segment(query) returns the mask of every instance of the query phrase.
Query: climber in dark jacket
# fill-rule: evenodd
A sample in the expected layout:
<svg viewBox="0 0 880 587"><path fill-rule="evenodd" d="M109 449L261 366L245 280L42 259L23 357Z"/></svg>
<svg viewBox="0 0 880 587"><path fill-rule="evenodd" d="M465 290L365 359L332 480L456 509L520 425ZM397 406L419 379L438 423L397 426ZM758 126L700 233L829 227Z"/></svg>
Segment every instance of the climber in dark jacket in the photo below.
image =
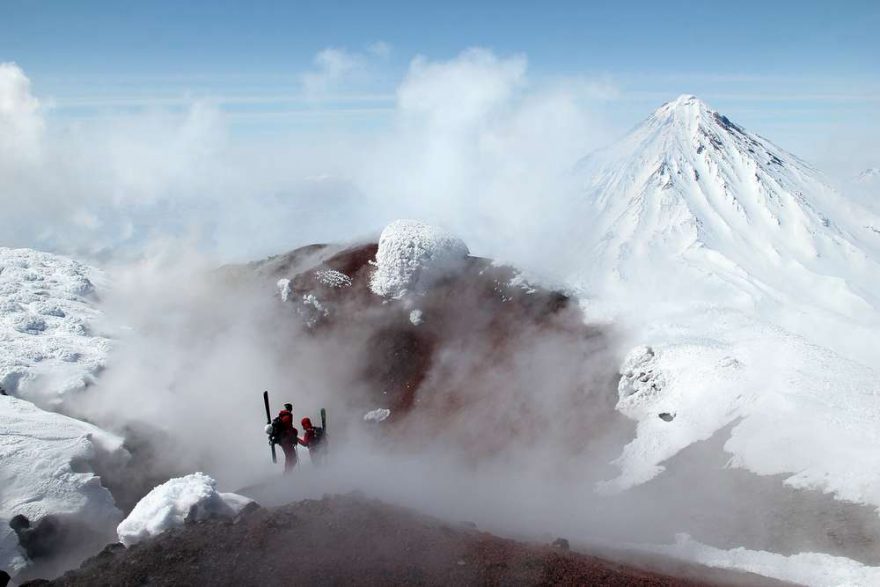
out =
<svg viewBox="0 0 880 587"><path fill-rule="evenodd" d="M287 473L291 472L297 464L297 459L296 448L298 440L298 431L293 425L293 421L292 404L286 403L275 419L270 426L269 433L273 442L281 446L285 456L284 472Z"/></svg>

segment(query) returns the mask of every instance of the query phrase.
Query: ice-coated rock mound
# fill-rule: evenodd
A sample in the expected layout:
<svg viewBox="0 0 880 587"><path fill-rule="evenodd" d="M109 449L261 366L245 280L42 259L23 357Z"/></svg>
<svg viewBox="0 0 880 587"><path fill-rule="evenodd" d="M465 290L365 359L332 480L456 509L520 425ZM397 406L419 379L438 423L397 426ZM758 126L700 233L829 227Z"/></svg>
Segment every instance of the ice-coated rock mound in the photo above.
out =
<svg viewBox="0 0 880 587"><path fill-rule="evenodd" d="M99 458L124 460L129 457L122 439L88 424L59 414L43 411L29 402L9 396L0 396L0 567L14 575L28 564L18 546L18 541L9 526L9 520L20 513L35 523L49 514L65 516L70 522L83 524L95 530L112 536L113 529L122 517L109 491L101 485L100 478L91 472L90 463Z"/></svg>
<svg viewBox="0 0 880 587"><path fill-rule="evenodd" d="M371 279L370 287L373 292L384 297L400 298L407 293L417 293L430 287L432 283L460 265L461 261L468 256L469 251L465 243L458 238L435 227L413 220L397 220L386 227L381 234L376 259L376 270Z"/></svg>
<svg viewBox="0 0 880 587"><path fill-rule="evenodd" d="M179 478L172 479L154 488L151 492L141 499L126 519L118 525L117 532L120 540L127 547L189 521L195 521L212 517L232 517L253 500L233 493L219 493L216 488L216 481L208 475L198 472Z"/></svg>

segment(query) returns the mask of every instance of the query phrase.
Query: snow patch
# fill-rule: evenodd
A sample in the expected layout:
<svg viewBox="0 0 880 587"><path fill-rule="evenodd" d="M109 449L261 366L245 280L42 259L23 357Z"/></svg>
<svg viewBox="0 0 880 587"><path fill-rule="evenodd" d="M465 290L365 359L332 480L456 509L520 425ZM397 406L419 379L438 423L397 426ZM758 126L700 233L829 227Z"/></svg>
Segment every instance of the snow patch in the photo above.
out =
<svg viewBox="0 0 880 587"><path fill-rule="evenodd" d="M215 517L232 517L253 500L233 493L221 493L216 490L216 481L208 475L198 472L184 477L172 479L154 488L151 492L141 499L129 515L117 528L119 539L125 546L130 546L150 537L155 536L173 527L181 526L185 523Z"/></svg>
<svg viewBox="0 0 880 587"><path fill-rule="evenodd" d="M537 292L536 288L521 271L509 280L508 286L514 288L518 288L525 292L527 295L531 295Z"/></svg>
<svg viewBox="0 0 880 587"><path fill-rule="evenodd" d="M439 279L458 267L469 254L469 250L463 241L435 227L413 220L398 220L388 225L381 234L376 258L376 269L371 279L370 286L373 292L383 297L400 298L409 293L422 293Z"/></svg>
<svg viewBox="0 0 880 587"><path fill-rule="evenodd" d="M423 323L423 313L420 309L416 309L411 311L409 315L409 319L412 324L417 326Z"/></svg>
<svg viewBox="0 0 880 587"><path fill-rule="evenodd" d="M832 587L880 585L880 567L870 567L848 558L821 553L807 552L787 556L764 551L757 551L740 548L725 550L702 544L686 534L677 534L674 545L651 548L654 552L698 562L711 567L749 572L767 577L812 587Z"/></svg>

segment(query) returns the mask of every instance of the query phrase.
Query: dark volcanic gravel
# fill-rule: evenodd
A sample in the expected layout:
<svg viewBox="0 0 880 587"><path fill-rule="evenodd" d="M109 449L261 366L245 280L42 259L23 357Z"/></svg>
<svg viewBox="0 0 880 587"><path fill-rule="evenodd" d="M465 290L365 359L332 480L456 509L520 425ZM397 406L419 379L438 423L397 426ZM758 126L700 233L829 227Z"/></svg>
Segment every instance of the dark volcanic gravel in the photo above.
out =
<svg viewBox="0 0 880 587"><path fill-rule="evenodd" d="M711 581L674 578L567 551L562 547L530 545L500 538L481 531L466 523L452 524L379 502L354 496L335 497L305 501L271 510L255 508L233 520L212 520L180 527L129 549L117 544L52 583L42 581L29 583L70 586L134 585L538 585L666 586L671 585L769 585L775 583L744 575L705 570ZM695 576L692 567L687 576Z"/></svg>

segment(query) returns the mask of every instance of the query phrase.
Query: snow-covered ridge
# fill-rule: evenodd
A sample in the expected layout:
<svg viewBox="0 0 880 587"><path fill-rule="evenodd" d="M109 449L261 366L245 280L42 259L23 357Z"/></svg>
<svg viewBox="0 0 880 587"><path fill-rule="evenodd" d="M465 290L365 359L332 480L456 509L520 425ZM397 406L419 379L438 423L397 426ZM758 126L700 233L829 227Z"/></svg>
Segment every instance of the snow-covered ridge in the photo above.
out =
<svg viewBox="0 0 880 587"><path fill-rule="evenodd" d="M0 385L8 393L25 397L36 397L50 402L68 392L84 388L104 365L110 344L107 338L94 332L94 323L102 316L91 300L95 288L94 281L101 278L99 271L67 258L27 249L0 248Z"/></svg>
<svg viewBox="0 0 880 587"><path fill-rule="evenodd" d="M121 518L121 513L115 506L112 496L89 469L88 464L101 455L106 459L126 459L128 454L123 447L123 440L96 427L58 414L43 411L26 401L8 396L0 396L0 513L0 568L9 571L13 576L27 564L18 547L18 541L7 523L14 515L22 514L35 521L49 514L67 516L98 531L112 529Z"/></svg>

